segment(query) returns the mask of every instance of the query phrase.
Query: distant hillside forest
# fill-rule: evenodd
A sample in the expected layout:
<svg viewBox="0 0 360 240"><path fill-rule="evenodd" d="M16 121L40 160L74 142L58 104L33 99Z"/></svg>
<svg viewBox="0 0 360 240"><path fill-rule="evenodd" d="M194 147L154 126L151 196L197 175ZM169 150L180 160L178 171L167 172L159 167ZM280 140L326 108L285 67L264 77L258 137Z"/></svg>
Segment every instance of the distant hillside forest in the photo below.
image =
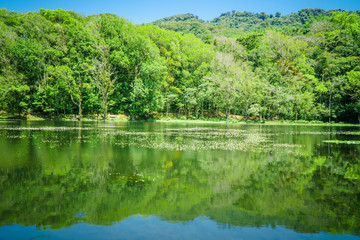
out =
<svg viewBox="0 0 360 240"><path fill-rule="evenodd" d="M277 12L269 15L263 12L259 13L243 12L234 11L223 13L218 17L208 22L200 19L196 16L192 14L181 14L168 17L153 22L153 24L165 29L186 33L191 33L204 40L207 38L211 38L211 35L222 35L235 38L243 33L237 30L247 31L251 30L252 31L257 30L262 31L267 28L268 29L285 30L290 31L291 26L293 30L297 30L313 18L321 16L331 17L334 12L344 12L340 9L326 11L322 9L302 9L297 13L293 13L282 16L281 12ZM348 13L355 13L360 15L360 10Z"/></svg>
<svg viewBox="0 0 360 240"><path fill-rule="evenodd" d="M343 122L360 122L360 12L349 12L338 10L304 9L296 13L283 16L278 12L274 14L239 12L225 13L211 21L206 22L191 14L178 15L162 19L150 24L135 25L120 17L110 14L86 16L70 11L41 9L37 12L18 13L0 9L0 109L3 113L23 115L36 114L44 116L89 115L125 114L132 119L147 119L155 116L201 118L227 118L231 115L236 115L245 120L311 120Z"/></svg>

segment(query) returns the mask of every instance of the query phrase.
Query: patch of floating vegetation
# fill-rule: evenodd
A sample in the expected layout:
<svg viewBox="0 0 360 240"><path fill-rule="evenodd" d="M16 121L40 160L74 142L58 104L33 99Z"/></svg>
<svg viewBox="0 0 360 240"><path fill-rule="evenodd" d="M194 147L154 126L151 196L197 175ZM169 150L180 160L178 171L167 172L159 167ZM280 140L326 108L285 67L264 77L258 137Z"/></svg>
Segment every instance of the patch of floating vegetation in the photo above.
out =
<svg viewBox="0 0 360 240"><path fill-rule="evenodd" d="M331 131L317 132L309 132L293 131L289 131L287 132L279 133L278 135L282 134L287 135L300 135L298 134L303 135L322 135L339 134L343 134L345 133L340 131L336 131L330 132Z"/></svg>
<svg viewBox="0 0 360 240"><path fill-rule="evenodd" d="M183 131L187 132L191 132L208 131L214 131L214 128L206 127L196 127L194 128L166 128L165 131L183 132ZM244 130L228 129L216 129L216 131L221 132L230 131L245 132L248 130Z"/></svg>
<svg viewBox="0 0 360 240"><path fill-rule="evenodd" d="M281 135L279 134L288 135L294 135L298 134L309 135L328 135L332 134L345 135L360 135L360 132L358 131L350 132L352 131L345 131L347 132L341 131L328 131L318 132L300 131L287 131L289 132L285 132L274 134L277 135Z"/></svg>
<svg viewBox="0 0 360 240"><path fill-rule="evenodd" d="M360 144L360 141L350 140L325 140L322 142L327 143L342 144Z"/></svg>
<svg viewBox="0 0 360 240"><path fill-rule="evenodd" d="M38 131L64 131L81 130L94 130L94 128L90 128L72 127L0 127L0 130L10 130L21 131L25 130Z"/></svg>
<svg viewBox="0 0 360 240"><path fill-rule="evenodd" d="M131 130L133 131L126 131L122 129L105 128L59 127L9 127L7 128L0 128L0 135L3 134L7 138L23 138L25 137L38 139L48 147L52 148L70 145L76 142L90 144L87 146L97 147L98 143L102 142L122 148L133 147L137 147L160 150L181 151L196 151L219 150L238 151L261 152L266 152L274 150L274 148L291 151L296 151L293 149L302 147L302 145L290 144L275 144L272 140L272 136L277 135L276 133L271 133L257 129L238 129L198 127L194 128L167 128L152 132ZM22 130L27 130L23 137L18 134ZM93 130L82 133L82 130ZM5 130L19 130L13 132Z"/></svg>
<svg viewBox="0 0 360 240"><path fill-rule="evenodd" d="M360 135L360 131L356 131L352 132L349 131L344 133L346 135Z"/></svg>
<svg viewBox="0 0 360 240"><path fill-rule="evenodd" d="M23 138L29 138L29 136L25 135L9 135L6 137L11 139L12 137L13 139L20 138L18 139Z"/></svg>
<svg viewBox="0 0 360 240"><path fill-rule="evenodd" d="M125 176L120 173L109 173L110 176L120 181L121 181L125 182L127 186L134 186L139 185L148 184L155 181L155 178L147 177L140 173L136 173L131 175Z"/></svg>
<svg viewBox="0 0 360 240"><path fill-rule="evenodd" d="M298 148L302 147L302 145L296 144L276 144L272 145L275 147L279 147L294 148Z"/></svg>
<svg viewBox="0 0 360 240"><path fill-rule="evenodd" d="M240 130L209 129L205 128L199 129L189 128L191 129L172 129L166 132L132 132L118 131L111 134L115 136L115 140L113 144L123 147L132 146L154 149L183 151L226 150L255 151L259 151L264 149L264 145L270 141L266 136L256 133L247 133L246 131Z"/></svg>

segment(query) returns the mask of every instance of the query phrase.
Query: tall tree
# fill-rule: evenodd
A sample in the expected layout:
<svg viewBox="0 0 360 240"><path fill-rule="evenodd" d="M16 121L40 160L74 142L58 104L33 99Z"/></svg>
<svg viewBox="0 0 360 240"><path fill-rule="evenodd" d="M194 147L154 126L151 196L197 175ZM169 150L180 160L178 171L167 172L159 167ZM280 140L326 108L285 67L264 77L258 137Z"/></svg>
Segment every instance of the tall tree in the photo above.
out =
<svg viewBox="0 0 360 240"><path fill-rule="evenodd" d="M105 43L101 42L97 47L99 51L99 55L97 59L94 59L93 64L91 67L91 71L93 72L94 82L99 92L100 96L103 113L103 119L105 120L107 117L108 106L109 98L116 88L115 82L116 80L116 76L114 76L114 67L110 64L109 59L110 49Z"/></svg>

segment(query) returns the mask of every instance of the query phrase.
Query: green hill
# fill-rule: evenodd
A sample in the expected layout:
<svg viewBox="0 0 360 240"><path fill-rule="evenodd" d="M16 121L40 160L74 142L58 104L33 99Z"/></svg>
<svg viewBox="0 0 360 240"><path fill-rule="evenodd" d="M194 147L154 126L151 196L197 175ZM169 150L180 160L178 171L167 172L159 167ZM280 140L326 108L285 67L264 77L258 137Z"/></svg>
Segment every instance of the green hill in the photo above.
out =
<svg viewBox="0 0 360 240"><path fill-rule="evenodd" d="M267 14L263 12L259 13L233 11L224 13L210 21L207 22L192 14L180 14L164 18L152 23L164 29L180 32L185 34L192 33L204 40L207 35L224 35L230 37L237 37L242 31L271 29L278 28L276 29L287 27L300 27L306 24L310 19L321 16L331 16L333 12L341 12L341 9L333 10L326 10L315 8L316 9L307 8L301 10L296 13L287 14L282 16L281 12L277 12L274 14ZM355 12L360 16L360 12L359 10Z"/></svg>

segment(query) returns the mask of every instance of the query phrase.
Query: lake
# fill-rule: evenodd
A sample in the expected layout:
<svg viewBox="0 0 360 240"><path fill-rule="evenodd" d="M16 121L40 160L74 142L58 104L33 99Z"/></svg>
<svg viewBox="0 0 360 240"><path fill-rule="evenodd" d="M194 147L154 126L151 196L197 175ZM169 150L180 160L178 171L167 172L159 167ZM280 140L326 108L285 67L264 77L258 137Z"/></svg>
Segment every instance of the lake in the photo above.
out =
<svg viewBox="0 0 360 240"><path fill-rule="evenodd" d="M360 144L360 126L265 125L173 122L82 122L60 121L0 121L0 239L233 239L360 239Z"/></svg>

